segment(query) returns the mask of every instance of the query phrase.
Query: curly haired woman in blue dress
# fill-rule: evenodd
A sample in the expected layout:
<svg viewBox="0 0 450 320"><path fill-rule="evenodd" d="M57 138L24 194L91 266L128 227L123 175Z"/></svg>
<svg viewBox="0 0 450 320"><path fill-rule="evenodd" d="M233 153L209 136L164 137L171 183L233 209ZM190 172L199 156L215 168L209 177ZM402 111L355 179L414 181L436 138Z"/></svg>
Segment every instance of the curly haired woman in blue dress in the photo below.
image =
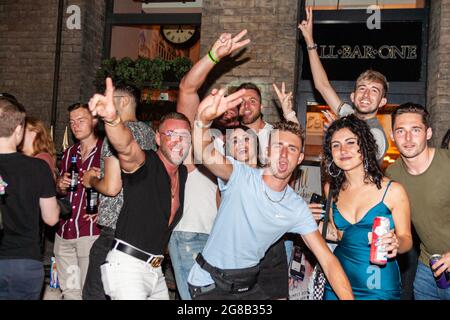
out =
<svg viewBox="0 0 450 320"><path fill-rule="evenodd" d="M410 213L409 202L405 189L398 183L394 182L383 176L376 158L377 146L368 126L363 120L359 120L354 116L348 116L335 121L327 131L324 145L325 161L331 180L325 189L333 194L332 214L330 214L330 228L335 229L339 243L334 252L342 265L350 281L356 299L375 300L393 300L400 299L401 289L400 272L395 257L400 253L404 253L410 250L412 246L412 240L410 228ZM388 262L383 266L374 265L370 263L370 244L373 221L378 215L390 219L391 232L382 237L381 245L387 252ZM324 299L338 299L328 284L326 284Z"/></svg>

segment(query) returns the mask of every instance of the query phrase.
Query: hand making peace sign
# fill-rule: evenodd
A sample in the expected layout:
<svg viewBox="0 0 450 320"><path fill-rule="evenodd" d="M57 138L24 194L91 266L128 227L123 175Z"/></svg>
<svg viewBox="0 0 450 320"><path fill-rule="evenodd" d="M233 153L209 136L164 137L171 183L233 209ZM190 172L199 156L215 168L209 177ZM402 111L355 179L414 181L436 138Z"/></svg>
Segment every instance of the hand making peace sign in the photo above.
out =
<svg viewBox="0 0 450 320"><path fill-rule="evenodd" d="M211 51L215 57L217 57L219 60L227 56L245 46L250 43L250 39L240 40L247 34L247 30L243 29L240 33L233 37L230 33L225 33L221 34L218 40L212 45Z"/></svg>

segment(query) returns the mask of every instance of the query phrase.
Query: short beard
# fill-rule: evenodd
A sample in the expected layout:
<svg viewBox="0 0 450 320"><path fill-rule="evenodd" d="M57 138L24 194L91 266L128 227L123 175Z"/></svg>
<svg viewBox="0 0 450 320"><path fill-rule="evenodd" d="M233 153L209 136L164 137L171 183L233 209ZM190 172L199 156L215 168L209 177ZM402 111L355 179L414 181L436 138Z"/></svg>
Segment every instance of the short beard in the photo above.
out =
<svg viewBox="0 0 450 320"><path fill-rule="evenodd" d="M261 112L257 112L255 115L250 118L247 119L243 117L241 119L241 123L245 125L252 124L255 122L256 122L257 119L261 117Z"/></svg>
<svg viewBox="0 0 450 320"><path fill-rule="evenodd" d="M183 153L185 154L181 157L177 157L175 160L171 152L165 148L161 148L161 151L165 158L171 163L176 166L177 166L181 165L188 155L189 153L189 151Z"/></svg>
<svg viewBox="0 0 450 320"><path fill-rule="evenodd" d="M411 159L416 157L420 155L425 150L426 146L426 145L420 150L416 149L417 151L410 155L402 153L400 149L399 147L399 149L401 156L402 156L407 159Z"/></svg>

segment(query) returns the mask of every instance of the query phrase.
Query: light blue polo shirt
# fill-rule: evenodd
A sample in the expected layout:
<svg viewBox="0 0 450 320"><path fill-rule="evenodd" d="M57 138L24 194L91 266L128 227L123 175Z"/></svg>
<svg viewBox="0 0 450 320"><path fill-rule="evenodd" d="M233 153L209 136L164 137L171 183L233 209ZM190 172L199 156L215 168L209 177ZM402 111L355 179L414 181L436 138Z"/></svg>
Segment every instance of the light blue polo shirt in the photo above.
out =
<svg viewBox="0 0 450 320"><path fill-rule="evenodd" d="M283 235L287 232L296 233L303 235L317 231L317 225L305 201L288 186L286 192L274 192L262 180L263 169L255 169L229 158L233 165L233 171L229 181L225 185L219 178L219 187L222 193L221 204L212 230L202 253L206 261L212 265L221 269L238 269L251 267L257 265L264 256L267 249ZM188 279L189 283L196 286L204 286L213 283L212 277L195 262L190 272Z"/></svg>

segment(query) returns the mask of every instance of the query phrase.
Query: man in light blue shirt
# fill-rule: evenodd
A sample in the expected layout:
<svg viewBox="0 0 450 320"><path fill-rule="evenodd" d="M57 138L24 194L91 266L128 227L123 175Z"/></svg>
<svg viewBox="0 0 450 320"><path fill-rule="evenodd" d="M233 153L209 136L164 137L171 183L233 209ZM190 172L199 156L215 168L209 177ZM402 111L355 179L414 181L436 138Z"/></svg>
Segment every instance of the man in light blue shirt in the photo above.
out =
<svg viewBox="0 0 450 320"><path fill-rule="evenodd" d="M188 278L190 291L193 299L265 299L266 297L256 283L259 270L259 262L269 247L286 232L293 232L301 234L305 242L316 256L331 284L341 299L353 299L350 284L338 261L328 248L317 229L317 226L306 204L288 185L289 179L295 167L303 161L302 144L302 133L299 125L291 122L282 122L275 125L271 133L267 153L268 165L260 170L251 168L225 157L208 146L213 142L208 129L213 120L242 102L241 98L245 93L245 88L224 98L224 90L214 91L200 103L197 118L195 122L193 139L195 156L214 174L221 180L222 200L214 226L202 254L198 256Z"/></svg>

